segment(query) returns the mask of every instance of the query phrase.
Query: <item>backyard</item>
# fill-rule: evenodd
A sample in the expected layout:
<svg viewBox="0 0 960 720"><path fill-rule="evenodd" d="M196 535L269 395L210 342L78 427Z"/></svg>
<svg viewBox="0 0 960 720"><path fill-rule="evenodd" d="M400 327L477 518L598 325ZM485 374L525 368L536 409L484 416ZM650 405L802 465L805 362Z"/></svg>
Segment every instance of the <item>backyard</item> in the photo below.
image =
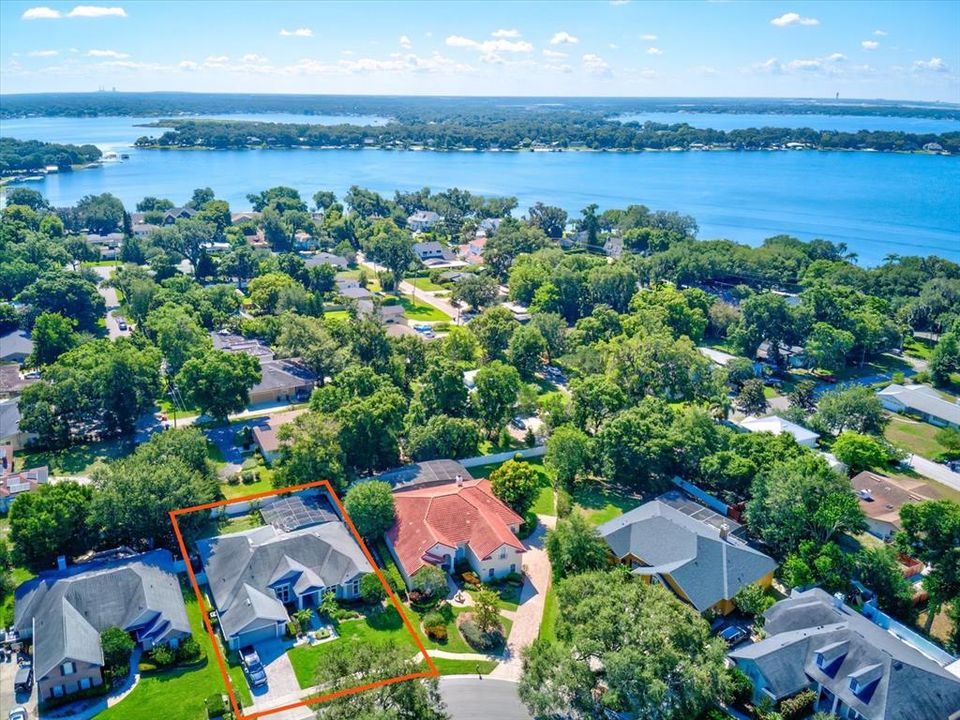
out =
<svg viewBox="0 0 960 720"><path fill-rule="evenodd" d="M598 526L618 516L640 504L641 499L623 494L616 489L599 482L585 482L575 488L573 494L575 506L582 512L590 523Z"/></svg>
<svg viewBox="0 0 960 720"><path fill-rule="evenodd" d="M939 454L944 452L948 449L937 441L936 436L940 429L928 423L899 415L892 414L883 434L894 446L929 459L933 459Z"/></svg>
<svg viewBox="0 0 960 720"><path fill-rule="evenodd" d="M406 317L410 320L416 321L447 322L451 320L450 316L433 306L407 297L401 296L398 300L403 307Z"/></svg>
<svg viewBox="0 0 960 720"><path fill-rule="evenodd" d="M543 465L542 458L531 458L524 461L538 473L540 479L541 489L531 509L535 513L539 515L555 515L555 507L553 485L553 473ZM504 463L490 463L469 468L470 474L476 478L488 478L491 472Z"/></svg>
<svg viewBox="0 0 960 720"><path fill-rule="evenodd" d="M226 693L224 682L215 657L211 638L205 629L196 597L191 590L184 590L184 599L193 634L204 652L206 659L201 666L194 668L181 668L144 676L136 687L121 701L96 716L97 720L142 720L146 718L181 718L188 720L205 716L204 701L210 695ZM232 685L242 705L249 705L253 702L241 668L237 664L229 668Z"/></svg>
<svg viewBox="0 0 960 720"><path fill-rule="evenodd" d="M131 440L124 438L72 446L63 450L51 451L19 451L14 454L19 468L27 469L47 465L52 475L63 475L86 476L97 467L103 465L108 461L123 457L132 452L134 446Z"/></svg>

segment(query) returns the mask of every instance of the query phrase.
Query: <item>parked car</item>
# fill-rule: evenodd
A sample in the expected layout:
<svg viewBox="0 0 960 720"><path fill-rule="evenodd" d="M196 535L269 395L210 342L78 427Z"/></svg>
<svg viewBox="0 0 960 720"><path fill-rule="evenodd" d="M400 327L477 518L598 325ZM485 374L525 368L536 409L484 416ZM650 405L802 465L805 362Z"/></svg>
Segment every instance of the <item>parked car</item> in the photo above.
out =
<svg viewBox="0 0 960 720"><path fill-rule="evenodd" d="M30 693L33 682L33 669L31 663L25 662L19 667L15 676L14 686L16 692Z"/></svg>
<svg viewBox="0 0 960 720"><path fill-rule="evenodd" d="M267 681L266 674L258 654L252 646L246 646L240 650L240 657L241 663L248 676L251 687L259 687L265 685Z"/></svg>
<svg viewBox="0 0 960 720"><path fill-rule="evenodd" d="M120 331L127 331L128 327L127 323L123 320L119 320L118 323L118 327Z"/></svg>
<svg viewBox="0 0 960 720"><path fill-rule="evenodd" d="M733 646L737 644L748 637L749 634L747 630L741 626L731 625L724 629L719 635L728 645Z"/></svg>
<svg viewBox="0 0 960 720"><path fill-rule="evenodd" d="M518 416L510 420L510 425L515 428L519 430L526 430L526 425L523 420L523 419Z"/></svg>
<svg viewBox="0 0 960 720"><path fill-rule="evenodd" d="M16 706L10 710L8 716L8 720L28 720L28 713L25 707L21 706Z"/></svg>

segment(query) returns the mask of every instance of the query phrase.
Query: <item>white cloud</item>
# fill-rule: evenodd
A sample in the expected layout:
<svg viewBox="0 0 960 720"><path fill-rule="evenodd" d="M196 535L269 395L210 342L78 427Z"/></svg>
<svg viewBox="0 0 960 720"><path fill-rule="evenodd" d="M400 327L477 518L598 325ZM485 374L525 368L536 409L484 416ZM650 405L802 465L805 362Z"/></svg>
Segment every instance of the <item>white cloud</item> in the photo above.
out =
<svg viewBox="0 0 960 720"><path fill-rule="evenodd" d="M837 52L831 54L824 59L830 62L842 62L848 59L844 54Z"/></svg>
<svg viewBox="0 0 960 720"><path fill-rule="evenodd" d="M312 28L303 27L292 30L281 29L279 33L281 37L300 37L304 38L313 36L313 32Z"/></svg>
<svg viewBox="0 0 960 720"><path fill-rule="evenodd" d="M27 55L31 57L51 57L59 55L59 51L51 49L45 50L36 50L28 52Z"/></svg>
<svg viewBox="0 0 960 720"><path fill-rule="evenodd" d="M90 6L84 5L77 5L67 15L67 17L82 17L87 18L110 17L127 17L125 10L121 7Z"/></svg>
<svg viewBox="0 0 960 720"><path fill-rule="evenodd" d="M496 52L519 53L532 53L533 47L531 43L521 40L498 39L479 41L456 35L446 37L446 46L452 47L474 49L488 55Z"/></svg>
<svg viewBox="0 0 960 720"><path fill-rule="evenodd" d="M651 47L646 50L648 55L658 56L663 54L662 50L656 47Z"/></svg>
<svg viewBox="0 0 960 720"><path fill-rule="evenodd" d="M268 62L268 58L259 55L254 53L249 53L242 56L242 60L247 63L253 63L262 64Z"/></svg>
<svg viewBox="0 0 960 720"><path fill-rule="evenodd" d="M610 0L610 4L614 6L620 6L625 5L630 3L630 0Z"/></svg>
<svg viewBox="0 0 960 720"><path fill-rule="evenodd" d="M949 72L949 68L942 58L937 57L932 57L929 61L918 60L913 63L913 70L917 72L927 72L942 73Z"/></svg>
<svg viewBox="0 0 960 720"><path fill-rule="evenodd" d="M575 44L579 42L578 38L565 31L559 31L553 35L549 43L553 45L566 44Z"/></svg>
<svg viewBox="0 0 960 720"><path fill-rule="evenodd" d="M518 30L514 29L499 29L492 33L492 37L499 38L518 38L522 35Z"/></svg>
<svg viewBox="0 0 960 720"><path fill-rule="evenodd" d="M871 40L865 40L861 42L861 47L866 50L876 50L879 46L879 42Z"/></svg>
<svg viewBox="0 0 960 720"><path fill-rule="evenodd" d="M229 56L222 55L220 56L208 56L203 63L208 64L220 64L225 63L229 61Z"/></svg>
<svg viewBox="0 0 960 720"><path fill-rule="evenodd" d="M98 57L120 59L124 59L130 57L129 54L113 50L91 49L85 54L89 57Z"/></svg>
<svg viewBox="0 0 960 720"><path fill-rule="evenodd" d="M407 35L401 35L399 39L399 45L402 47L400 48L409 49L412 47L412 43L410 39Z"/></svg>
<svg viewBox="0 0 960 720"><path fill-rule="evenodd" d="M658 36L654 34L648 34L641 35L641 39L648 42L655 42L658 38Z"/></svg>
<svg viewBox="0 0 960 720"><path fill-rule="evenodd" d="M30 8L24 11L21 17L25 20L48 19L56 19L61 17L60 11L49 8L49 7L42 6Z"/></svg>
<svg viewBox="0 0 960 720"><path fill-rule="evenodd" d="M610 65L601 57L595 54L584 54L582 57L583 66L589 73L597 75L611 75Z"/></svg>
<svg viewBox="0 0 960 720"><path fill-rule="evenodd" d="M777 58L771 56L768 60L756 63L746 68L747 72L762 74L781 74L783 67Z"/></svg>
<svg viewBox="0 0 960 720"><path fill-rule="evenodd" d="M614 50L619 49L619 45L615 43L609 43L608 46L609 48Z"/></svg>
<svg viewBox="0 0 960 720"><path fill-rule="evenodd" d="M544 48L542 51L543 56L550 58L558 59L567 57L567 53Z"/></svg>
<svg viewBox="0 0 960 720"><path fill-rule="evenodd" d="M201 69L201 65L193 61L183 60L178 64L178 68L188 71L197 71Z"/></svg>
<svg viewBox="0 0 960 720"><path fill-rule="evenodd" d="M819 25L819 20L813 18L803 17L799 14L795 12L789 12L771 20L770 23L776 26L781 27L797 24L807 26L812 26Z"/></svg>
<svg viewBox="0 0 960 720"><path fill-rule="evenodd" d="M848 57L841 53L837 52L821 57L796 59L786 63L782 63L775 57L762 62L756 63L744 69L745 73L774 75L787 74L809 75L816 74L836 76L844 73Z"/></svg>
<svg viewBox="0 0 960 720"><path fill-rule="evenodd" d="M717 70L710 66L703 65L692 68L694 74L705 76L714 76L718 74Z"/></svg>
<svg viewBox="0 0 960 720"><path fill-rule="evenodd" d="M879 29L873 31L873 35L883 37L889 35L886 31Z"/></svg>

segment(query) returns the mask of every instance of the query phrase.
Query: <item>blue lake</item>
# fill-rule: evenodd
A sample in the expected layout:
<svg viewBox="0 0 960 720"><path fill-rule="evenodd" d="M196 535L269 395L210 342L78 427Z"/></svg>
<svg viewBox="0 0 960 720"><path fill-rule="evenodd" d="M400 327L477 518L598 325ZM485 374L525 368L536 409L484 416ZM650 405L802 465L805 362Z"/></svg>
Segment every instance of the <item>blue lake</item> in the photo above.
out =
<svg viewBox="0 0 960 720"><path fill-rule="evenodd" d="M861 116L814 114L764 114L657 112L625 114L614 118L622 122L652 122L666 124L686 123L695 128L708 128L726 131L737 129L768 127L800 128L807 127L817 130L830 130L846 132L856 132L860 130L881 131L901 131L911 133L943 133L960 131L960 120L936 118L883 116Z"/></svg>
<svg viewBox="0 0 960 720"><path fill-rule="evenodd" d="M132 118L34 118L0 123L0 134L29 139L88 142L129 153L129 159L98 168L50 176L27 184L43 192L54 205L70 205L86 194L112 192L130 207L146 195L165 196L178 203L186 201L194 187L210 186L236 210L250 208L245 195L279 184L296 187L307 199L318 189L331 189L340 196L353 184L389 193L428 186L436 190L454 186L490 196L516 195L522 211L538 200L561 206L574 215L591 202L608 209L634 203L691 214L699 221L701 239L726 238L756 245L768 236L785 233L805 239L818 237L845 243L864 265L878 264L888 254L936 254L960 262L960 159L952 157L851 152L522 153L447 153L369 150L328 150L171 151L122 149L145 131Z"/></svg>

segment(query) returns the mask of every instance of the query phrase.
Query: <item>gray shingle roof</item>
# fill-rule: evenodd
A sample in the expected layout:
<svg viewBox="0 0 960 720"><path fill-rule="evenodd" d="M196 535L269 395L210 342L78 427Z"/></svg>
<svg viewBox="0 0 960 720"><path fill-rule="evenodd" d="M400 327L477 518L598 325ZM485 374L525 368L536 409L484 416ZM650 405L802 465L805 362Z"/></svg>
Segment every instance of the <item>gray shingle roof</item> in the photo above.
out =
<svg viewBox="0 0 960 720"><path fill-rule="evenodd" d="M252 394L265 390L272 389L295 388L314 383L317 379L316 374L294 359L270 360L261 359L261 370L262 374L261 381L251 390Z"/></svg>
<svg viewBox="0 0 960 720"><path fill-rule="evenodd" d="M16 397L8 400L0 401L0 438L10 437L19 433L19 421L21 416L19 411L18 400Z"/></svg>
<svg viewBox="0 0 960 720"><path fill-rule="evenodd" d="M201 540L197 543L225 636L231 637L249 627L257 627L271 621L287 620L286 612L273 593L272 586L282 580L292 581L297 592L301 593L318 584L325 588L333 588L373 570L362 551L343 523L330 522L285 533L270 525L238 533Z"/></svg>
<svg viewBox="0 0 960 720"><path fill-rule="evenodd" d="M764 678L771 693L782 698L814 682L820 682L838 696L842 702L870 720L944 720L960 717L960 680L922 653L845 605L836 606L832 597L821 589L814 588L777 603L765 613L768 637L760 642L732 651L729 656L741 665L755 665ZM833 646L838 647L839 656L823 669L816 664L817 653ZM851 689L851 676L867 686L858 694Z"/></svg>
<svg viewBox="0 0 960 720"><path fill-rule="evenodd" d="M891 397L903 404L906 408L935 417L956 425L960 425L960 405L949 402L939 395L937 391L927 385L915 385L909 386L893 383L884 388L876 393L881 397Z"/></svg>
<svg viewBox="0 0 960 720"><path fill-rule="evenodd" d="M633 570L638 575L669 575L698 611L703 612L723 599L732 599L741 588L762 578L777 567L774 560L732 536L722 539L718 528L695 519L660 500L652 500L599 527L598 531L619 559L631 555L647 565Z"/></svg>
<svg viewBox="0 0 960 720"><path fill-rule="evenodd" d="M463 465L455 460L445 459L439 459L410 464L382 473L374 479L389 483L396 489L427 485L442 484L453 482L459 474L465 481L474 479Z"/></svg>
<svg viewBox="0 0 960 720"><path fill-rule="evenodd" d="M191 633L180 587L173 569L173 558L167 550L154 551L119 560L74 565L62 571L47 572L19 586L15 595L15 626L21 633L30 634L35 623L34 658L37 678L41 678L67 659L103 664L99 633L111 625L128 630L150 624L156 631L156 643Z"/></svg>
<svg viewBox="0 0 960 720"><path fill-rule="evenodd" d="M28 332L21 330L14 330L0 337L0 359L15 359L20 356L26 356L33 352L33 343Z"/></svg>

